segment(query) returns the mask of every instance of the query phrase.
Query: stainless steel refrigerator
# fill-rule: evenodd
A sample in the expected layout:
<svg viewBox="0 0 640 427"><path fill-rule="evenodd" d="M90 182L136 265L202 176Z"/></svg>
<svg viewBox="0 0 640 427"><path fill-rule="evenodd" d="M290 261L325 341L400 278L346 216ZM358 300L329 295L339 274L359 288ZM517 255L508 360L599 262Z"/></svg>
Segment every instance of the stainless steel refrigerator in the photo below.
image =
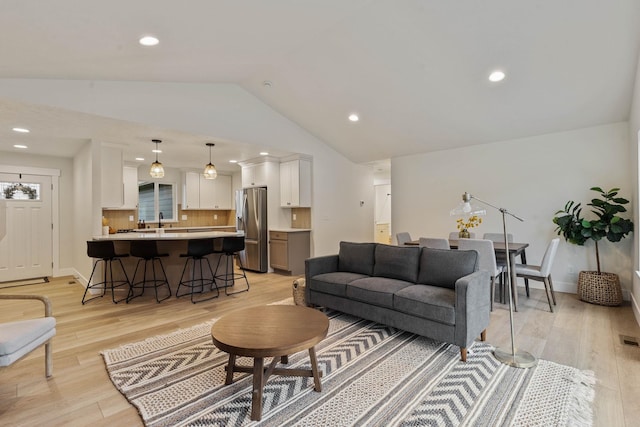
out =
<svg viewBox="0 0 640 427"><path fill-rule="evenodd" d="M244 231L245 237L245 250L239 254L245 269L263 273L268 271L267 218L267 189L264 187L256 187L236 191L236 225L238 230Z"/></svg>

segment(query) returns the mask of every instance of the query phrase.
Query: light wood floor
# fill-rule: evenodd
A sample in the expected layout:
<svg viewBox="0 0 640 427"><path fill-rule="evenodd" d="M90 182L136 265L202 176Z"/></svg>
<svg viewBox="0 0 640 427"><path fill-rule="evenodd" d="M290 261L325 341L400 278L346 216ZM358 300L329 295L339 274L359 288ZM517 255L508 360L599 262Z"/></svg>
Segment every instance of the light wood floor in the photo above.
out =
<svg viewBox="0 0 640 427"><path fill-rule="evenodd" d="M138 426L142 424L137 412L114 387L108 378L100 351L206 321L238 308L278 301L291 296L292 277L270 274L250 275L251 288L249 292L192 305L187 297L179 299L172 298L159 304L147 297L139 298L128 304L112 304L108 297L80 305L83 288L69 277L57 279L47 284L1 289L1 293L45 294L51 298L58 325L53 343L54 355L54 376L47 381L44 375L44 351L40 349L9 367L0 369L0 426ZM558 293L557 312L550 314L543 292L534 290L529 300L520 289L520 311L514 314L517 346L541 358L583 369L593 370L598 380L594 408L596 426L636 426L640 417L640 348L621 345L618 334L640 337L640 330L628 305L620 307L603 307L580 302L575 295ZM496 304L488 334L488 342L496 346L510 348L508 307ZM2 301L0 305L0 321L42 315L41 303L36 302L18 303Z"/></svg>

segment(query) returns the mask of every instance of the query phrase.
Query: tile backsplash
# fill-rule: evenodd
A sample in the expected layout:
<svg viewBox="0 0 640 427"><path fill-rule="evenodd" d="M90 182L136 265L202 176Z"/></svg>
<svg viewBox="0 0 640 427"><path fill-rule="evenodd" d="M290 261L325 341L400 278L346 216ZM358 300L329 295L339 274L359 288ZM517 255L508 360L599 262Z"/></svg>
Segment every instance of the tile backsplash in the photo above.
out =
<svg viewBox="0 0 640 427"><path fill-rule="evenodd" d="M209 226L231 226L235 227L235 210L182 210L180 203L178 206L178 217L176 222L164 221L167 227L186 227ZM103 217L107 219L109 226L116 230L137 228L138 217L137 216L137 210L102 210ZM156 221L151 223L145 223L148 228L154 228L158 225ZM133 216L133 221L129 221L129 216ZM187 220L182 220L184 214Z"/></svg>

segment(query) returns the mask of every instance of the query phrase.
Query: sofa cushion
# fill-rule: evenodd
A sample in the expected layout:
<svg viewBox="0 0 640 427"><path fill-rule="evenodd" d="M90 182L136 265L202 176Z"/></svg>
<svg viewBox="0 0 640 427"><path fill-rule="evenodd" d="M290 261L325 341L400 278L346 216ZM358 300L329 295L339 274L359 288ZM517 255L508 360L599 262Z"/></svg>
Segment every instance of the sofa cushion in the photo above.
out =
<svg viewBox="0 0 640 427"><path fill-rule="evenodd" d="M397 311L442 323L451 325L455 325L455 292L449 288L425 285L413 285L399 290L395 295L393 308Z"/></svg>
<svg viewBox="0 0 640 427"><path fill-rule="evenodd" d="M454 289L456 280L477 270L477 261L478 255L476 251L454 250L436 249L423 247L420 259L419 273L417 283L444 287Z"/></svg>
<svg viewBox="0 0 640 427"><path fill-rule="evenodd" d="M346 286L346 297L352 299L372 304L378 306L393 308L393 303L394 293L408 286L412 286L412 283L399 280L380 277L368 277L353 281Z"/></svg>
<svg viewBox="0 0 640 427"><path fill-rule="evenodd" d="M375 260L373 276L389 278L407 281L412 283L416 283L418 276L418 271L421 249L417 247L392 246L390 245L378 244L375 249Z"/></svg>
<svg viewBox="0 0 640 427"><path fill-rule="evenodd" d="M373 274L374 257L375 243L362 243L340 242L339 258L338 263L338 270L344 272L349 272L363 274L369 276Z"/></svg>
<svg viewBox="0 0 640 427"><path fill-rule="evenodd" d="M356 273L342 272L333 272L331 273L325 273L314 276L310 280L306 285L311 290L328 294L344 297L346 296L346 285L355 280L368 277L368 276Z"/></svg>

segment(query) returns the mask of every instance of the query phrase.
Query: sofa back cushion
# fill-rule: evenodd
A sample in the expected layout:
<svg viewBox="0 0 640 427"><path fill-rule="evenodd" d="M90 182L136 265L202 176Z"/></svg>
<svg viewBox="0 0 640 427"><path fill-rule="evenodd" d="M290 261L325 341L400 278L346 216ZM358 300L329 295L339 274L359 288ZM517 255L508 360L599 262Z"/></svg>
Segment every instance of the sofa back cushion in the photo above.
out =
<svg viewBox="0 0 640 427"><path fill-rule="evenodd" d="M338 271L345 272L357 273L371 276L373 273L375 243L362 243L340 242L340 247L338 259Z"/></svg>
<svg viewBox="0 0 640 427"><path fill-rule="evenodd" d="M478 267L478 255L476 251L454 250L436 249L424 247L420 256L419 273L417 283L437 286L455 289L455 283L457 279L472 273L476 271Z"/></svg>
<svg viewBox="0 0 640 427"><path fill-rule="evenodd" d="M378 277L382 277L407 281L407 282L416 283L418 276L418 270L421 252L419 247L394 246L381 244L378 244L375 249L375 261L373 275Z"/></svg>

